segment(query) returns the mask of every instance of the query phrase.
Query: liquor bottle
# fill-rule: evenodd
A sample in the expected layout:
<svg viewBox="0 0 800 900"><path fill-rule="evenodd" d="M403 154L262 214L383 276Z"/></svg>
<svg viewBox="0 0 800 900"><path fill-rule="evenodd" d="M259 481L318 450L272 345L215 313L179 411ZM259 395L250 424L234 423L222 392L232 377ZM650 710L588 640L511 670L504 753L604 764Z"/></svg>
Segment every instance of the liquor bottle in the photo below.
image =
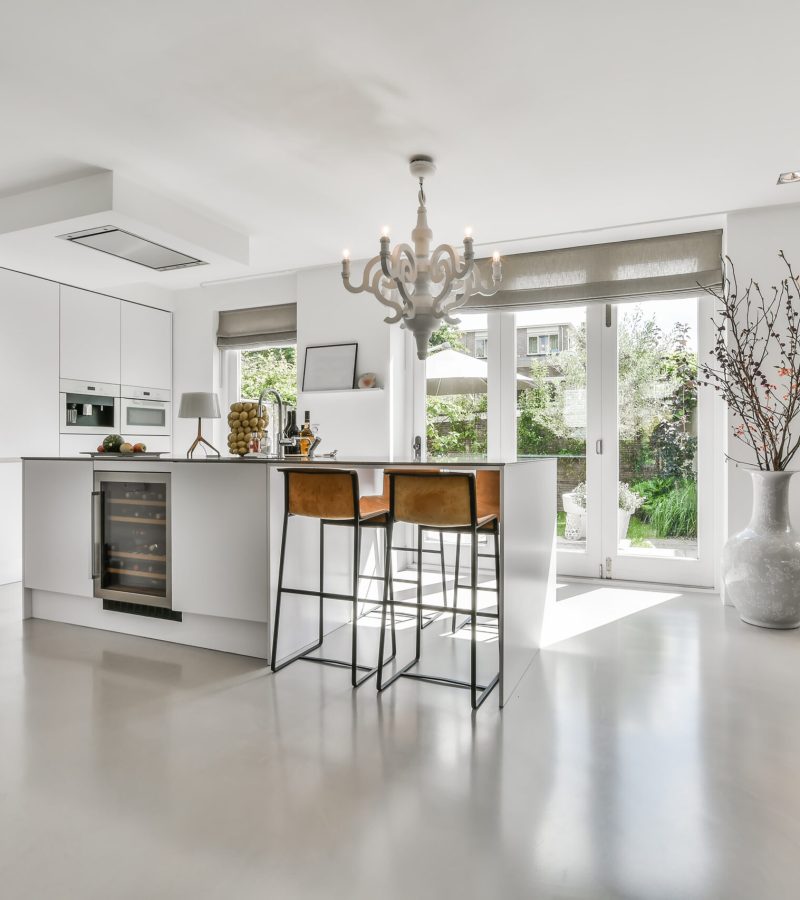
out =
<svg viewBox="0 0 800 900"><path fill-rule="evenodd" d="M289 410L287 415L288 421L284 434L287 439L294 439L294 443L285 447L285 455L299 455L300 451L299 444L300 430L297 425L296 418L296 410Z"/></svg>
<svg viewBox="0 0 800 900"><path fill-rule="evenodd" d="M310 421L310 411L306 410L305 413L303 426L300 432L299 447L300 445L300 454L307 457L311 444L313 443L314 437Z"/></svg>

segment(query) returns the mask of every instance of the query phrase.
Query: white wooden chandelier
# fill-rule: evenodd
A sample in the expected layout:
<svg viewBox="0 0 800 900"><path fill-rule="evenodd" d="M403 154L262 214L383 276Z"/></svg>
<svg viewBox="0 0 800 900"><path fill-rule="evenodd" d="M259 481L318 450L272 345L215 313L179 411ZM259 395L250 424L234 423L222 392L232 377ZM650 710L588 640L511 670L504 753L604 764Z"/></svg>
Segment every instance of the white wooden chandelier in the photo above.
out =
<svg viewBox="0 0 800 900"><path fill-rule="evenodd" d="M393 312L383 320L388 324L400 323L414 334L419 359L426 359L430 335L444 322L457 325L460 320L452 317L452 313L476 294L489 296L497 292L501 281L501 266L499 253L493 253L490 282L475 264L471 229L466 229L462 252L447 244L441 244L431 252L432 232L428 225L425 201L424 178L434 175L436 168L430 156L415 156L410 161L410 172L419 183L419 203L416 226L411 233L413 248L407 243L400 243L391 251L388 228L384 228L380 241L380 254L367 261L360 285L354 286L350 281L350 262L348 250L343 251L342 277L345 288L352 293L369 292Z"/></svg>

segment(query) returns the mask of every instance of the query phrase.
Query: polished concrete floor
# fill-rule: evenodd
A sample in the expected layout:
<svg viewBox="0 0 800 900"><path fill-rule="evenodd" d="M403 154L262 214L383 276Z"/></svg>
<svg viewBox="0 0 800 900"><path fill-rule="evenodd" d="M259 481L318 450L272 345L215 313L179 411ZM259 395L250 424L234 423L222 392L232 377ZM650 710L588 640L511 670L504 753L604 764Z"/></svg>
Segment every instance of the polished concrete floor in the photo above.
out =
<svg viewBox="0 0 800 900"><path fill-rule="evenodd" d="M352 692L345 671L299 663L272 677L250 659L46 622L0 617L0 896L5 900L213 898L583 898L773 900L800 897L800 692L798 688L800 633L763 631L743 624L713 596L683 594L541 651L510 706L500 713L493 699L473 718L463 691L403 680L378 700L371 684ZM448 654L457 642L426 629L426 659ZM480 650L488 659L495 649L490 635Z"/></svg>

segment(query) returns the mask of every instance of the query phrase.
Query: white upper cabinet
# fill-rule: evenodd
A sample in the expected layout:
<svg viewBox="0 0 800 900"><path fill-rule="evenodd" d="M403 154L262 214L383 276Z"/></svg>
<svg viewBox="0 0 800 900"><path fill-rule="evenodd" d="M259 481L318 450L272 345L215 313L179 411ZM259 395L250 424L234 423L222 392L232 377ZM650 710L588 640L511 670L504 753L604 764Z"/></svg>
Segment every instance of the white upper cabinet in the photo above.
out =
<svg viewBox="0 0 800 900"><path fill-rule="evenodd" d="M14 457L24 455L57 455L59 426L58 361L59 333L59 284L4 269L0 269L0 406L6 411L3 425L0 429L0 457Z"/></svg>
<svg viewBox="0 0 800 900"><path fill-rule="evenodd" d="M60 319L60 376L64 378L93 382L120 384L120 311L121 301L115 298L67 286L61 286Z"/></svg>
<svg viewBox="0 0 800 900"><path fill-rule="evenodd" d="M162 310L123 301L121 313L121 384L137 387L171 389L172 383L172 317L170 313Z"/></svg>

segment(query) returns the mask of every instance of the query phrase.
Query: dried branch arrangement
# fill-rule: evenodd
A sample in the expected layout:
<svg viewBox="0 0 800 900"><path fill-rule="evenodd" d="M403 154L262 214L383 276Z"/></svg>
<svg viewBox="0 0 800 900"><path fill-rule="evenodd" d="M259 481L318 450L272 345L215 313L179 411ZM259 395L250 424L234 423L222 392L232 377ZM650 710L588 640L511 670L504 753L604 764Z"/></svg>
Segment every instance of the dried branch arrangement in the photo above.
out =
<svg viewBox="0 0 800 900"><path fill-rule="evenodd" d="M746 290L740 295L732 261L726 256L723 261L723 281L721 291L705 289L718 300L715 320L715 347L710 352L714 359L713 363L701 363L698 368L698 383L714 388L739 420L732 428L733 436L754 450L759 469L780 471L786 469L800 447L800 429L793 427L800 412L800 396L798 392L798 374L800 370L800 315L795 307L800 284L782 250L780 256L787 268L787 276L765 296L757 282L751 280Z"/></svg>

